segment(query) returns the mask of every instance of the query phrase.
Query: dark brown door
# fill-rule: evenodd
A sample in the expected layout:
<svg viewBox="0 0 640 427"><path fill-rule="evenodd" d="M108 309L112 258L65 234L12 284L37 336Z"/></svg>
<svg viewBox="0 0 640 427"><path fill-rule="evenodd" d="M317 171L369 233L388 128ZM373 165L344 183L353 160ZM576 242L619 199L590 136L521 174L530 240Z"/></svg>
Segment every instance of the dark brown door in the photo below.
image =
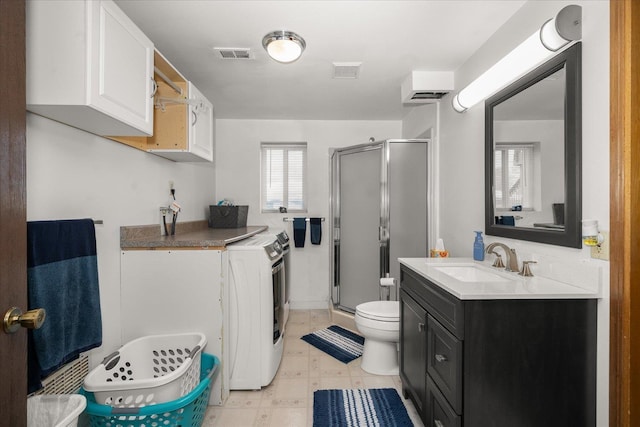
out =
<svg viewBox="0 0 640 427"><path fill-rule="evenodd" d="M9 307L19 307L25 312L27 308L26 275L26 225L25 148L26 109L25 94L25 0L0 0L0 322ZM26 360L27 331L22 328L13 334L7 334L0 326L0 424L8 426L26 426L27 365Z"/></svg>

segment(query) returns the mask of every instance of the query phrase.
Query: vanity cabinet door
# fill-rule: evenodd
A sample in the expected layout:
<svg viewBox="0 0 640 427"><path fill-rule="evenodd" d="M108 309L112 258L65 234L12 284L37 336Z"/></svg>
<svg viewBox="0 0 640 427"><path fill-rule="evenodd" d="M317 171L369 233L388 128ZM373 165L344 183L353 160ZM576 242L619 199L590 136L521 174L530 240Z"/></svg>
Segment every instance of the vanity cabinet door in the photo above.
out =
<svg viewBox="0 0 640 427"><path fill-rule="evenodd" d="M426 356L426 324L427 312L411 296L401 289L400 294L400 313L401 317L400 332L400 374L403 385L403 394L411 399L419 413L424 417L424 405L426 397L426 366L425 362Z"/></svg>
<svg viewBox="0 0 640 427"><path fill-rule="evenodd" d="M444 396L450 404L456 413L462 413L462 361L463 355L462 353L463 343L450 333L432 317L428 315L427 326L427 371L429 375L437 385Z"/></svg>
<svg viewBox="0 0 640 427"><path fill-rule="evenodd" d="M425 427L461 427L462 423L462 418L456 414L440 391L431 379L432 378L427 378L427 389L426 406L425 410L426 414Z"/></svg>

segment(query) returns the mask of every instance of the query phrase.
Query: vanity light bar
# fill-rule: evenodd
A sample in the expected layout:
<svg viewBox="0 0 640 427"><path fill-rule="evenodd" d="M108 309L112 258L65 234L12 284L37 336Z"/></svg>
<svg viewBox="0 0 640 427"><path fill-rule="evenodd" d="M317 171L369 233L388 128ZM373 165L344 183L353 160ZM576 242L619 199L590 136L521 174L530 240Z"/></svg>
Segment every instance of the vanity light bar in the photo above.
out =
<svg viewBox="0 0 640 427"><path fill-rule="evenodd" d="M501 88L506 86L525 74L530 70L551 57L559 50L564 47L572 41L580 40L582 36L581 26L582 16L582 7L577 5L570 5L565 7L553 18L545 22L542 27L485 72L454 96L452 103L454 109L461 113L495 93Z"/></svg>

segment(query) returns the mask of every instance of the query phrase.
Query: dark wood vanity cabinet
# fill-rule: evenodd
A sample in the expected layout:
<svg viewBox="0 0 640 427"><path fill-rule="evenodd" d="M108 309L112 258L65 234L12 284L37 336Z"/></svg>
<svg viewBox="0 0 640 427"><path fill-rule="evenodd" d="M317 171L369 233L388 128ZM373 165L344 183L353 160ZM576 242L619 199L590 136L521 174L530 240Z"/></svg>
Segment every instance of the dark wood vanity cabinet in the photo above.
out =
<svg viewBox="0 0 640 427"><path fill-rule="evenodd" d="M427 427L537 427L596 426L596 335L597 299L508 299L460 300L415 272L402 265L400 299L401 303L400 372L404 395L412 400Z"/></svg>

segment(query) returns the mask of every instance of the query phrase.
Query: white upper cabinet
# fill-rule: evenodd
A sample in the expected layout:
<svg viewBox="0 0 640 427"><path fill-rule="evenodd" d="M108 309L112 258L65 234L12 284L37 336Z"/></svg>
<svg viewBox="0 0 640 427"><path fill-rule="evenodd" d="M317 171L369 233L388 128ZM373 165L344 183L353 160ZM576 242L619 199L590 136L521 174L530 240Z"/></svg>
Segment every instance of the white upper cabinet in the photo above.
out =
<svg viewBox="0 0 640 427"><path fill-rule="evenodd" d="M191 121L191 127L189 135L189 144L192 152L206 160L213 161L214 120L213 115L213 106L197 88L189 81L189 99L192 102L189 107L189 113Z"/></svg>
<svg viewBox="0 0 640 427"><path fill-rule="evenodd" d="M196 162L206 161L213 162L214 142L214 111L212 103L167 60L160 52L156 51L154 56L155 72L154 76L157 87L155 98L156 106L154 116L153 135L148 137L127 136L129 137L109 136L114 140L174 161L183 162Z"/></svg>
<svg viewBox="0 0 640 427"><path fill-rule="evenodd" d="M171 160L184 162L199 161L206 161L213 162L214 140L214 113L212 104L191 82L187 82L188 86L188 96L183 105L186 116L186 130L182 136L171 139L170 146L159 142L164 136L158 132L152 139L156 142L156 146L151 145L148 151ZM162 114L156 113L156 121L165 120Z"/></svg>
<svg viewBox="0 0 640 427"><path fill-rule="evenodd" d="M129 18L110 0L72 0L68 1L27 1L27 110L98 135L118 135L122 136L151 135L153 131L154 80L154 45Z"/></svg>

